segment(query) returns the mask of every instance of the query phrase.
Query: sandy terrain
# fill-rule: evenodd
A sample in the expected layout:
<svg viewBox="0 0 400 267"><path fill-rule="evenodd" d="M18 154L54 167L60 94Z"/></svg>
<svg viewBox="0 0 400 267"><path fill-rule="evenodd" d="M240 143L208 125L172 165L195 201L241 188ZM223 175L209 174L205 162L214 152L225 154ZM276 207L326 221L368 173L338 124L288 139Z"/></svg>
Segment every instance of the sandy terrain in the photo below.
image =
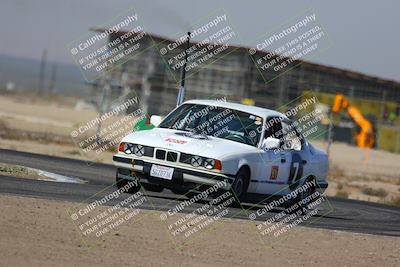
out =
<svg viewBox="0 0 400 267"><path fill-rule="evenodd" d="M300 227L293 229L289 236L281 239L271 245L262 241L254 223L245 221L236 221L225 219L216 222L212 230L201 232L201 237L180 247L176 246L171 240L165 224L159 220L159 212L141 211L141 219L129 221L99 238L83 237L68 215L68 210L78 208L79 204L8 196L0 196L0 205L5 216L0 216L0 266L7 266L161 266L325 266L398 266L400 262L400 238L355 234L325 230L319 230Z"/></svg>
<svg viewBox="0 0 400 267"><path fill-rule="evenodd" d="M400 173L396 163L400 161L400 154L397 154L381 150L362 150L357 147L348 145L343 143L334 143L331 147L331 154L330 156L333 167L339 168L345 176L362 176L365 178L373 178L382 177L400 180ZM322 142L312 142L316 147L325 151L326 151L326 143Z"/></svg>
<svg viewBox="0 0 400 267"><path fill-rule="evenodd" d="M96 116L96 112L87 110L84 111L74 110L72 105L63 105L59 103L54 103L42 101L33 102L27 99L0 96L0 119L13 129L37 132L48 132L56 134L69 136L72 128L77 126L79 123L91 120Z"/></svg>

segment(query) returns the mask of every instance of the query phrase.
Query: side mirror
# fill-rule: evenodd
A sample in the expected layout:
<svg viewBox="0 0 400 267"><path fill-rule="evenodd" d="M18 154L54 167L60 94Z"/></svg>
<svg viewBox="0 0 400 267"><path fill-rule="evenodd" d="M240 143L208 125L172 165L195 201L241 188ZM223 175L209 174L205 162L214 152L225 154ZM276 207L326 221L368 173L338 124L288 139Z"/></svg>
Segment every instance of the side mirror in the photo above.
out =
<svg viewBox="0 0 400 267"><path fill-rule="evenodd" d="M264 139L262 145L262 149L267 150L271 150L275 149L280 148L281 142L281 140L277 138L267 137L269 138Z"/></svg>
<svg viewBox="0 0 400 267"><path fill-rule="evenodd" d="M150 118L150 123L156 127L161 123L162 119L162 117L157 115L152 115Z"/></svg>

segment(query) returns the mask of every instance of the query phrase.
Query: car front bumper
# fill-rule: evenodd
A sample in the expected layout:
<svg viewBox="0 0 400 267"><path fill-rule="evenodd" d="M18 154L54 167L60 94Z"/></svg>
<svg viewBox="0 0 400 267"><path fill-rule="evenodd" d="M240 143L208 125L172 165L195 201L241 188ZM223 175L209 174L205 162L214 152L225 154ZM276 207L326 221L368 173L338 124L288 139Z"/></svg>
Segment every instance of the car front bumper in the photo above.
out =
<svg viewBox="0 0 400 267"><path fill-rule="evenodd" d="M209 187L216 186L224 190L230 190L231 185L234 181L235 177L230 175L208 171L198 170L195 169L177 165L173 163L165 161L159 161L149 158L137 158L125 157L121 155L113 155L113 163L118 169L117 175L121 178L129 180L135 180L134 176L140 179L140 183L144 183L160 185L167 188L174 189L174 188L186 190L190 190ZM154 177L150 175L150 171L153 164L174 168L172 179L170 180Z"/></svg>

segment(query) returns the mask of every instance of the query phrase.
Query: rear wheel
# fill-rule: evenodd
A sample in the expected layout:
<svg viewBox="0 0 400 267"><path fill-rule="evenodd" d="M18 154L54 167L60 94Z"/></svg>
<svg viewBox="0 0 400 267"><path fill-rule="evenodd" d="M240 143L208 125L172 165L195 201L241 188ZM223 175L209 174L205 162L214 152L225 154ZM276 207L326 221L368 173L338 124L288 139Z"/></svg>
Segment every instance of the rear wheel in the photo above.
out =
<svg viewBox="0 0 400 267"><path fill-rule="evenodd" d="M304 213L306 213L308 208L307 207L309 203L313 201L312 199L311 199L307 201L301 201L304 200L315 193L316 189L314 185L311 185L305 190L299 193L295 199L290 205L286 207L287 210L292 213L296 212L300 210ZM303 184L303 185L314 180L314 178L313 177L309 177Z"/></svg>
<svg viewBox="0 0 400 267"><path fill-rule="evenodd" d="M301 193L300 192L301 199L304 199L310 196L315 193L316 189L314 185L309 186L306 190ZM308 179L309 182L312 182L313 180L313 178Z"/></svg>
<svg viewBox="0 0 400 267"><path fill-rule="evenodd" d="M315 186L314 185L310 185L306 190L302 191L299 195L299 199L298 201L304 200L305 199L312 195L313 195L316 190ZM310 200L306 202L308 203L302 203L298 205L302 208L307 208L307 205L313 200ZM304 184L308 182L311 182L315 179L311 177L312 178L308 178Z"/></svg>

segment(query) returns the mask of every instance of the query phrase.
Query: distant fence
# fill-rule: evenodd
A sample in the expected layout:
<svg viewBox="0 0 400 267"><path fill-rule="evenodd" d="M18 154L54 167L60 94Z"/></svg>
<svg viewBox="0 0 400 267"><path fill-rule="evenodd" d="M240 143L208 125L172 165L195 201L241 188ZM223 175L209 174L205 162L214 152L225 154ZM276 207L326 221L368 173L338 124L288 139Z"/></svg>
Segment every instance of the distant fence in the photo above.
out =
<svg viewBox="0 0 400 267"><path fill-rule="evenodd" d="M397 103L388 101L383 102L378 100L352 99L352 105L360 109L361 113L369 118L375 118L376 142L376 148L396 153L400 153L400 115L389 126L389 122L383 123L379 123L382 115L382 111L393 112L397 113L398 106ZM348 112L344 111L339 114L335 114L332 118L332 122L334 126L332 134L333 140L345 142L352 144L355 144L352 141L354 134L359 130L357 126L350 131L342 130L338 125L342 118ZM308 91L304 91L304 95L309 97L312 95L316 95L320 103L325 104L329 109L332 105L335 95L326 93ZM319 127L319 131L308 138L312 139L319 139L326 138L328 129L324 127Z"/></svg>
<svg viewBox="0 0 400 267"><path fill-rule="evenodd" d="M380 126L378 127L377 138L377 147L380 149L386 150L391 152L400 153L400 128L393 126Z"/></svg>

